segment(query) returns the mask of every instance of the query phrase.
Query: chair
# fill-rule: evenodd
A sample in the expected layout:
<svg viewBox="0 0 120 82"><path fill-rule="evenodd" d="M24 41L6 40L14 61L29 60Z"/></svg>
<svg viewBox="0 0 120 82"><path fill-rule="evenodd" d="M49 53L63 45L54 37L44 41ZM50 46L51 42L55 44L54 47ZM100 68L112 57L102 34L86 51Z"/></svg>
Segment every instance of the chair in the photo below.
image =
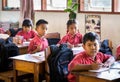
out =
<svg viewBox="0 0 120 82"><path fill-rule="evenodd" d="M46 47L45 54L45 74L46 82L50 82L50 76L49 67L47 61L47 59L51 52L50 51L50 47L48 47L47 49Z"/></svg>
<svg viewBox="0 0 120 82"><path fill-rule="evenodd" d="M9 71L0 72L0 82L13 82L14 74L13 75L13 70L9 70ZM24 80L28 80L29 82L33 82L33 74L29 73L27 73L19 71L18 74L18 82L23 82Z"/></svg>
<svg viewBox="0 0 120 82"><path fill-rule="evenodd" d="M47 33L45 36L45 38L47 38L49 45L56 44L60 41L60 33L56 32L52 32L54 33Z"/></svg>
<svg viewBox="0 0 120 82"><path fill-rule="evenodd" d="M45 38L47 38L49 45L57 44L59 42L60 38L60 33L56 32L52 32L54 33L47 33L45 36ZM50 51L50 47L48 47L47 49L46 47L45 54L45 61L46 59L45 64L45 74L46 82L50 82L50 76L49 73L50 75L49 69L48 62L47 64L47 59L51 52Z"/></svg>

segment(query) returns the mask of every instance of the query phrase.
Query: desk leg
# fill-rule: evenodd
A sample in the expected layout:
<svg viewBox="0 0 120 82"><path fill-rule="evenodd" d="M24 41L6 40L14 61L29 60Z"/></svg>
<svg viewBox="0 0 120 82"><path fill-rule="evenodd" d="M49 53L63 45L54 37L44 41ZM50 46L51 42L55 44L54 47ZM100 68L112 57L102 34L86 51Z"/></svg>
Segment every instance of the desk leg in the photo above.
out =
<svg viewBox="0 0 120 82"><path fill-rule="evenodd" d="M34 82L39 82L39 64L35 63L34 66L35 64L34 69Z"/></svg>
<svg viewBox="0 0 120 82"><path fill-rule="evenodd" d="M17 77L18 73L15 66L15 60L13 60L13 73L14 75L13 82L17 82Z"/></svg>
<svg viewBox="0 0 120 82"><path fill-rule="evenodd" d="M76 75L76 82L79 82L79 75Z"/></svg>

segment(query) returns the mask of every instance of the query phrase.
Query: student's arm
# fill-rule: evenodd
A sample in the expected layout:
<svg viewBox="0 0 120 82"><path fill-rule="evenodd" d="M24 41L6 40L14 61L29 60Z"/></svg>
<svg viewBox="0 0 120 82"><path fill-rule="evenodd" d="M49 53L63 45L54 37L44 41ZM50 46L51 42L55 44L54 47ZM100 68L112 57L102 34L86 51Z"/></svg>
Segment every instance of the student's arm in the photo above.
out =
<svg viewBox="0 0 120 82"><path fill-rule="evenodd" d="M98 63L95 62L89 65L90 64L80 64L76 65L73 69L70 70L72 71L78 71L89 70L93 70L100 69L101 68L103 64L101 63L102 64Z"/></svg>
<svg viewBox="0 0 120 82"><path fill-rule="evenodd" d="M33 54L40 51L41 47L40 45L37 45L37 48L35 50L31 51L31 54Z"/></svg>
<svg viewBox="0 0 120 82"><path fill-rule="evenodd" d="M115 62L115 59L112 55L104 64L105 67L109 67L110 66Z"/></svg>
<svg viewBox="0 0 120 82"><path fill-rule="evenodd" d="M40 45L36 45L34 41L35 40L31 40L29 45L28 48L28 53L33 54L40 51L41 47Z"/></svg>
<svg viewBox="0 0 120 82"><path fill-rule="evenodd" d="M81 70L87 70L92 69L91 66L92 65L80 64L77 65L69 71L81 71L79 70L83 71Z"/></svg>
<svg viewBox="0 0 120 82"><path fill-rule="evenodd" d="M82 70L80 71L85 70L94 70L102 68L104 65L104 67L108 67L114 63L115 61L114 57L111 56L105 63L93 63L89 65L87 64L79 64L73 67L71 70L72 72L73 70L75 71Z"/></svg>

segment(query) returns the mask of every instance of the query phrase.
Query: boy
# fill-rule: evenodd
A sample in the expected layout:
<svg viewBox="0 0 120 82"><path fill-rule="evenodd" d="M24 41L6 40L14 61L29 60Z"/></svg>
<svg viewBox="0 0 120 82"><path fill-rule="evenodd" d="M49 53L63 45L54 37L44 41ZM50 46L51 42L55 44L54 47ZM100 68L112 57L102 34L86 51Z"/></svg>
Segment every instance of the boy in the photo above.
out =
<svg viewBox="0 0 120 82"><path fill-rule="evenodd" d="M48 22L43 19L41 19L37 21L36 26L37 35L30 41L30 44L28 48L28 52L32 54L36 52L42 51L46 49L48 46L48 42L46 38L43 36L45 35L47 30L47 26Z"/></svg>
<svg viewBox="0 0 120 82"><path fill-rule="evenodd" d="M106 55L100 52L98 52L99 50L99 40L100 42L98 35L96 33L90 32L88 33L86 33L83 38L83 47L85 51L82 52L75 56L75 58L69 63L68 67L69 71L78 70L89 70L100 69L102 67L108 67L112 64L113 64L115 60L114 57L110 56L111 55ZM75 76L74 76L71 74L69 74L68 77L69 82L75 82Z"/></svg>

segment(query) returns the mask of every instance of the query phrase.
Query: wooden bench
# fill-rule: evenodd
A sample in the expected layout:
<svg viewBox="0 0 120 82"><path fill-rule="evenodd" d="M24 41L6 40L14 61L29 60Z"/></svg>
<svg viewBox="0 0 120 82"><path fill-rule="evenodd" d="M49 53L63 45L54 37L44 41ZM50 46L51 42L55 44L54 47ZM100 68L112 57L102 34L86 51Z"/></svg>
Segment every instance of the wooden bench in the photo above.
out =
<svg viewBox="0 0 120 82"><path fill-rule="evenodd" d="M8 71L2 72L0 74L0 80L2 80L5 82L13 82L13 70ZM32 81L33 75L34 74L22 72L19 71L18 74L18 82L22 82L22 80L26 80L25 79L30 81L27 82L34 82ZM0 81L0 82L1 82L2 81Z"/></svg>

